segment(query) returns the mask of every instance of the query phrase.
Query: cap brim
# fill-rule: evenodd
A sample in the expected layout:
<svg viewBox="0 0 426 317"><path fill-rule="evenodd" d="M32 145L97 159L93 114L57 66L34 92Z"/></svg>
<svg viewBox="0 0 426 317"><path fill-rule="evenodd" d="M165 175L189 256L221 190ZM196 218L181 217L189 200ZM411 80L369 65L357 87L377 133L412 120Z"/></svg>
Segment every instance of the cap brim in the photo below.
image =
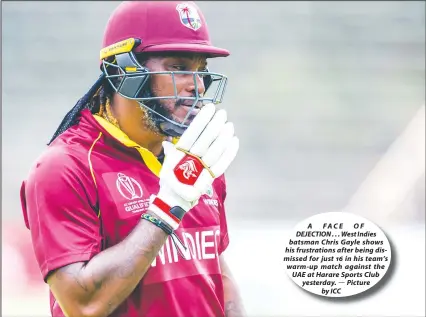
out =
<svg viewBox="0 0 426 317"><path fill-rule="evenodd" d="M139 53L150 52L187 52L207 54L210 57L225 57L231 54L228 50L216 47L203 44L160 44L158 45L153 45L146 47L141 47L141 50L135 49L135 52Z"/></svg>

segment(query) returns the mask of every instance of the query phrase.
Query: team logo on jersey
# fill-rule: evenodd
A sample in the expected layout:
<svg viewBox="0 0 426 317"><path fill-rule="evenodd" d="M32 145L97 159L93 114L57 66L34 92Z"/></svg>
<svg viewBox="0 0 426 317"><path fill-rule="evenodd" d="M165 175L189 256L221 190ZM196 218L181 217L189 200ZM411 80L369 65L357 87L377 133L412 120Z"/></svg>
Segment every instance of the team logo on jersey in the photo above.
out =
<svg viewBox="0 0 426 317"><path fill-rule="evenodd" d="M208 189L207 189L206 193L211 199L213 196L213 189L212 185L209 185Z"/></svg>
<svg viewBox="0 0 426 317"><path fill-rule="evenodd" d="M191 29L193 30L197 30L201 28L202 24L201 19L198 13L196 8L192 5L188 3L182 3L177 5L176 10L178 11L181 23L186 27Z"/></svg>
<svg viewBox="0 0 426 317"><path fill-rule="evenodd" d="M219 207L219 202L217 199L213 198L214 194L213 187L214 186L210 185L207 190L205 194L211 198L203 198L203 202L207 205L210 206ZM217 212L219 211L217 210L216 210Z"/></svg>
<svg viewBox="0 0 426 317"><path fill-rule="evenodd" d="M128 176L122 173L118 173L116 183L117 188L121 195L125 198L129 200L138 199L138 198L142 198L143 194L143 193L142 189L140 185L135 179Z"/></svg>

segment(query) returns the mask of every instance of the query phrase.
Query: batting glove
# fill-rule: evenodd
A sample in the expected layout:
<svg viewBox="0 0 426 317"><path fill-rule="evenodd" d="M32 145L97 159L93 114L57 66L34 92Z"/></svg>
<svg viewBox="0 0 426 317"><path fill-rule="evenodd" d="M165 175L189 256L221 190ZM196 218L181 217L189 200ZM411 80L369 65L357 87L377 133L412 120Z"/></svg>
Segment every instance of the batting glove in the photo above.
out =
<svg viewBox="0 0 426 317"><path fill-rule="evenodd" d="M239 149L239 140L234 134L234 127L232 123L227 121L227 112L222 109L216 111L216 107L212 104L207 104L200 111L175 145L167 141L163 142L165 154L165 159L159 176L160 180L160 188L158 194L152 196L149 210L155 214L170 226L173 230L177 229L184 215L197 204L200 196L206 193L215 179L222 175L234 159Z"/></svg>

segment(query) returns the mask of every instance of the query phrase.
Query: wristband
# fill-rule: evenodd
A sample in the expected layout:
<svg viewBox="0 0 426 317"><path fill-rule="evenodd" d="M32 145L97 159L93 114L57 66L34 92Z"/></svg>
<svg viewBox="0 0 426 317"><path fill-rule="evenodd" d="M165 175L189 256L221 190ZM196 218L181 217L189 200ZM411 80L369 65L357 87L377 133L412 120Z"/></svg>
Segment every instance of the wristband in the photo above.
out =
<svg viewBox="0 0 426 317"><path fill-rule="evenodd" d="M149 214L145 213L143 214L142 214L141 218L150 222L154 224L158 227L162 229L166 234L170 235L173 233L173 229L165 223L159 219Z"/></svg>
<svg viewBox="0 0 426 317"><path fill-rule="evenodd" d="M186 211L179 206L171 207L161 199L157 196L153 196L153 199L149 207L149 210L159 217L164 222L170 226L174 231L178 228L181 221Z"/></svg>
<svg viewBox="0 0 426 317"><path fill-rule="evenodd" d="M140 218L148 221L152 223L161 229L168 235L170 235L175 246L180 255L185 259L187 259L185 255L182 252L180 248L177 244L180 244L182 248L186 251L187 251L187 249L183 243L175 233L173 229L166 223L155 217L149 214L145 213ZM179 243L176 243L175 239L177 239Z"/></svg>

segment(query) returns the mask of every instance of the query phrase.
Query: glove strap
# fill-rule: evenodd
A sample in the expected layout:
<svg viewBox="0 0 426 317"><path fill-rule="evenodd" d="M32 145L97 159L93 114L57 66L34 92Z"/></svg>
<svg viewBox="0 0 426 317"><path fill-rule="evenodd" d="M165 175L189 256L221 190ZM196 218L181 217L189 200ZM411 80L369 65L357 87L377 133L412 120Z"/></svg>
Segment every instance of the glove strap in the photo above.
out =
<svg viewBox="0 0 426 317"><path fill-rule="evenodd" d="M168 204L155 195L148 209L148 210L154 213L166 223L174 230L178 228L183 217L185 213L185 210L178 206L170 207Z"/></svg>

